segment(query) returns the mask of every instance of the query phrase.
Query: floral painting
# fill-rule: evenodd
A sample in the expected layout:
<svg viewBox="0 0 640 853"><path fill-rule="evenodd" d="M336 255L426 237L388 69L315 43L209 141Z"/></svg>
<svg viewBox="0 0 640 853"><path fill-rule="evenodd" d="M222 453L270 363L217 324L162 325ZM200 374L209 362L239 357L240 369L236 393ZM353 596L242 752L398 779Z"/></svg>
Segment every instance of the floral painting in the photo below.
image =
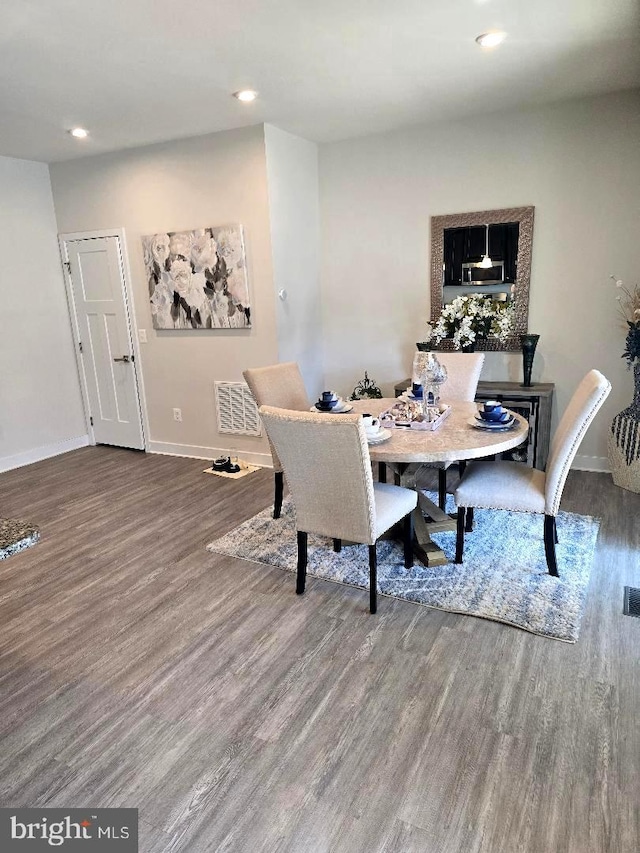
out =
<svg viewBox="0 0 640 853"><path fill-rule="evenodd" d="M242 228L239 224L181 232L169 232L142 237L145 266L149 288L153 327L157 329L192 329L247 328L251 326L251 318Z"/></svg>

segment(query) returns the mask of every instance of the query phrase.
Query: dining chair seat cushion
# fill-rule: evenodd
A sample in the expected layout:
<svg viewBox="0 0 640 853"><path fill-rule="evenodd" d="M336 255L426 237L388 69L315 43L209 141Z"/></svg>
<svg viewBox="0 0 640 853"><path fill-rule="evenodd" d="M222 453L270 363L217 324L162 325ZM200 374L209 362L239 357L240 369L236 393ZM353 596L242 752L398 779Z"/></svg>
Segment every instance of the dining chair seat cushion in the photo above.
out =
<svg viewBox="0 0 640 853"><path fill-rule="evenodd" d="M417 503L417 492L390 484L374 483L374 494L376 527L375 538L377 539L416 507Z"/></svg>
<svg viewBox="0 0 640 853"><path fill-rule="evenodd" d="M530 467L523 463L508 461L469 462L464 475L455 493L455 500L458 507L492 508L545 514L545 496L546 476L544 472Z"/></svg>

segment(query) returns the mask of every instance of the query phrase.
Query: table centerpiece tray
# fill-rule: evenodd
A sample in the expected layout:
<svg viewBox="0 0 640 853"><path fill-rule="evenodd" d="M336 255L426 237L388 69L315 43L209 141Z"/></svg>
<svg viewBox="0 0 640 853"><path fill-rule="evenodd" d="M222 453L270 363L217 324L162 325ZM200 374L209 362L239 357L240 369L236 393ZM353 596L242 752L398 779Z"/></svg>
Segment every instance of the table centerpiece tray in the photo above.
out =
<svg viewBox="0 0 640 853"><path fill-rule="evenodd" d="M379 415L382 427L389 429L408 429L422 431L436 431L451 414L451 406L445 405L424 407L416 404L409 408L402 407L401 404L397 404Z"/></svg>

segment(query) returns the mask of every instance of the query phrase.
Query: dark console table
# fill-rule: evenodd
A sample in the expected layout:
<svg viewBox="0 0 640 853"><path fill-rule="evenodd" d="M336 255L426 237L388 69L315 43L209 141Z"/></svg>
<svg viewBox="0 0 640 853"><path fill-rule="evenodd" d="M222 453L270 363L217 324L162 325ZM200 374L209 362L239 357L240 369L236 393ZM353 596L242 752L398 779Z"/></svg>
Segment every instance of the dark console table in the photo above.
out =
<svg viewBox="0 0 640 853"><path fill-rule="evenodd" d="M505 407L517 412L527 418L530 426L529 435L526 442L513 450L501 455L506 458L524 462L540 470L544 470L549 452L552 405L555 385L551 383L537 383L527 388L516 382L496 381L479 381L475 400L481 402L492 399L499 400ZM409 387L410 380L408 379L395 385L395 393L397 397Z"/></svg>

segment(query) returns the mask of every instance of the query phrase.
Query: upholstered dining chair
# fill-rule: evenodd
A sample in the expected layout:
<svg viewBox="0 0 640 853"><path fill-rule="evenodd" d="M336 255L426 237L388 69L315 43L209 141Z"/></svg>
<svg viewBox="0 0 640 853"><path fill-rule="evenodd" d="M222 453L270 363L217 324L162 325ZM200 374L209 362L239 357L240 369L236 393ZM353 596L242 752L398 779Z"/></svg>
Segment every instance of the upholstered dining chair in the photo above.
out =
<svg viewBox="0 0 640 853"><path fill-rule="evenodd" d="M569 470L586 431L611 390L611 383L597 370L591 370L580 383L563 415L553 438L548 463L544 472L529 467L523 463L504 461L469 463L455 494L457 506L457 536L455 562L462 563L465 531L471 530L474 508L497 509L544 514L544 543L548 574L558 576L555 546L558 540L556 521L563 489Z"/></svg>
<svg viewBox="0 0 640 853"><path fill-rule="evenodd" d="M304 594L307 563L307 542L309 533L333 538L333 549L340 552L343 540L369 545L370 613L377 611L377 559L376 542L383 533L404 518L404 565L409 569L413 564L413 511L417 504L417 493L413 490L393 485L373 482L368 444L361 416L305 413L261 405L259 410L268 435L282 464L296 513L298 559L296 593Z"/></svg>
<svg viewBox="0 0 640 853"><path fill-rule="evenodd" d="M302 376L296 362L286 362L270 366L244 370L243 375L258 406L267 405L293 410L309 411L310 405ZM275 485L273 519L280 518L283 496L283 473L280 461L267 432L273 461Z"/></svg>
<svg viewBox="0 0 640 853"><path fill-rule="evenodd" d="M466 402L474 402L478 384L485 357L483 353L442 352L436 354L439 361L447 368L447 381L441 386L441 398L443 403ZM445 510L447 487L447 469L454 463L450 462L428 463L425 467L438 467L438 502L440 509ZM464 467L463 463L459 463L462 471Z"/></svg>

